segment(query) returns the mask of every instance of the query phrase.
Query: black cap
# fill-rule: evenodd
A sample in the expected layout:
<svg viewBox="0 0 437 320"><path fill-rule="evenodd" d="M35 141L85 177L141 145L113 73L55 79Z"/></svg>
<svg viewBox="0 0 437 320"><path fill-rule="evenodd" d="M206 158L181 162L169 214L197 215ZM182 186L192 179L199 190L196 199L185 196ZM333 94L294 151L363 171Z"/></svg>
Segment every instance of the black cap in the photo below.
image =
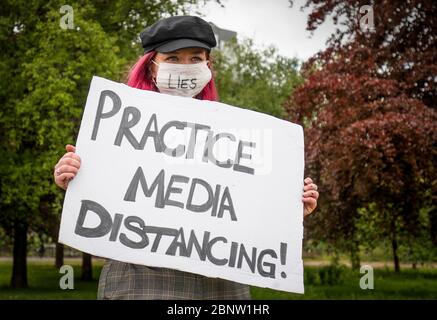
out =
<svg viewBox="0 0 437 320"><path fill-rule="evenodd" d="M204 48L210 51L212 47L216 47L216 40L211 26L207 22L200 18L195 16L174 16L168 18L162 19L145 29L140 35L142 45L146 53L153 50L164 53L174 51L182 48L193 47L199 47Z"/></svg>

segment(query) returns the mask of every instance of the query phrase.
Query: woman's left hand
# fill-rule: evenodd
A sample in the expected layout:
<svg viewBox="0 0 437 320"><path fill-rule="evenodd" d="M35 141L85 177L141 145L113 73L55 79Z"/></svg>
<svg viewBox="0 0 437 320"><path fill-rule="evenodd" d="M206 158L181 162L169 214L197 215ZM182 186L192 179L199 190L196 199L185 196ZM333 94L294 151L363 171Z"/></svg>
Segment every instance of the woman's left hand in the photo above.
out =
<svg viewBox="0 0 437 320"><path fill-rule="evenodd" d="M304 204L304 216L306 216L310 214L314 211L317 206L317 200L319 196L319 194L317 190L317 185L313 183L312 179L308 177L304 180L304 189L303 196L302 200Z"/></svg>

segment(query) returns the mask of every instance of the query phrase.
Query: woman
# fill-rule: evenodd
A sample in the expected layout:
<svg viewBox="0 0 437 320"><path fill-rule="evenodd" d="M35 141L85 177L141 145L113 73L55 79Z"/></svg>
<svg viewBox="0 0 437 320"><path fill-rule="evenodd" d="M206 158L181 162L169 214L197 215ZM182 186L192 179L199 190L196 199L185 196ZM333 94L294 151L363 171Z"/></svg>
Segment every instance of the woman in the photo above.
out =
<svg viewBox="0 0 437 320"><path fill-rule="evenodd" d="M128 85L136 88L169 94L196 98L196 99L217 101L218 97L211 71L210 50L217 44L212 29L208 23L198 17L186 16L177 16L161 20L144 30L141 34L141 40L145 53L133 67L128 78ZM249 286L221 279L217 279L166 268L154 268L111 260L107 260L102 270L99 283L98 298L103 299L250 299ZM74 178L80 168L81 160L75 152L75 147L67 144L66 149L67 153L56 164L54 174L55 183L63 189L67 189L69 181ZM318 195L317 187L310 178L306 178L303 195L304 209L304 215L308 215L316 208Z"/></svg>

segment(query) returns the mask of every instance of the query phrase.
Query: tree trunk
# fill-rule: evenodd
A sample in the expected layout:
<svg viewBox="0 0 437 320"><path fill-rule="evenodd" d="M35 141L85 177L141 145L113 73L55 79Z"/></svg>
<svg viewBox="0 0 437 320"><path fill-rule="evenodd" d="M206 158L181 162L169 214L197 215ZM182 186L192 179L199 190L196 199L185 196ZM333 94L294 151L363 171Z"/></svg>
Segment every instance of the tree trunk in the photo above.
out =
<svg viewBox="0 0 437 320"><path fill-rule="evenodd" d="M351 256L350 254L351 262L351 266L353 270L359 270L360 268L360 262L359 247L358 243L354 241L351 247L351 252L350 250Z"/></svg>
<svg viewBox="0 0 437 320"><path fill-rule="evenodd" d="M400 266L398 254L397 252L398 248L397 236L395 228L395 226L394 226L392 232L392 249L394 262L394 266L395 272L400 272ZM394 225L394 223L392 224Z"/></svg>
<svg viewBox="0 0 437 320"><path fill-rule="evenodd" d="M437 206L435 206L435 202L437 201L433 201L434 208L430 210L429 214L430 228L431 239L434 246L437 246Z"/></svg>
<svg viewBox="0 0 437 320"><path fill-rule="evenodd" d="M56 242L55 259L55 265L57 269L60 269L64 264L64 245L60 243Z"/></svg>
<svg viewBox="0 0 437 320"><path fill-rule="evenodd" d="M16 223L14 227L14 235L13 258L13 266L11 282L11 286L14 288L28 288L27 273L27 231L28 227L27 224Z"/></svg>
<svg viewBox="0 0 437 320"><path fill-rule="evenodd" d="M92 257L90 254L84 253L83 252L82 259L82 271L81 280L86 281L92 281Z"/></svg>

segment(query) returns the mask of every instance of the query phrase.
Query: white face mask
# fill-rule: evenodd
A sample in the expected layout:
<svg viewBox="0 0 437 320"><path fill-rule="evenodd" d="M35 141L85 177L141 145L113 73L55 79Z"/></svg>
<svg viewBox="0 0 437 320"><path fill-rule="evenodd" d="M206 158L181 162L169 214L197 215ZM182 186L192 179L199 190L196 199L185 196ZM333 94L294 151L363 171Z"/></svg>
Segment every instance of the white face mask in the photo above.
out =
<svg viewBox="0 0 437 320"><path fill-rule="evenodd" d="M193 97L200 93L207 84L208 84L212 77L211 71L207 65L208 61L192 64L184 64L164 63L162 62L158 64L152 60L158 67L157 75L155 84L161 93L172 95L187 97Z"/></svg>

